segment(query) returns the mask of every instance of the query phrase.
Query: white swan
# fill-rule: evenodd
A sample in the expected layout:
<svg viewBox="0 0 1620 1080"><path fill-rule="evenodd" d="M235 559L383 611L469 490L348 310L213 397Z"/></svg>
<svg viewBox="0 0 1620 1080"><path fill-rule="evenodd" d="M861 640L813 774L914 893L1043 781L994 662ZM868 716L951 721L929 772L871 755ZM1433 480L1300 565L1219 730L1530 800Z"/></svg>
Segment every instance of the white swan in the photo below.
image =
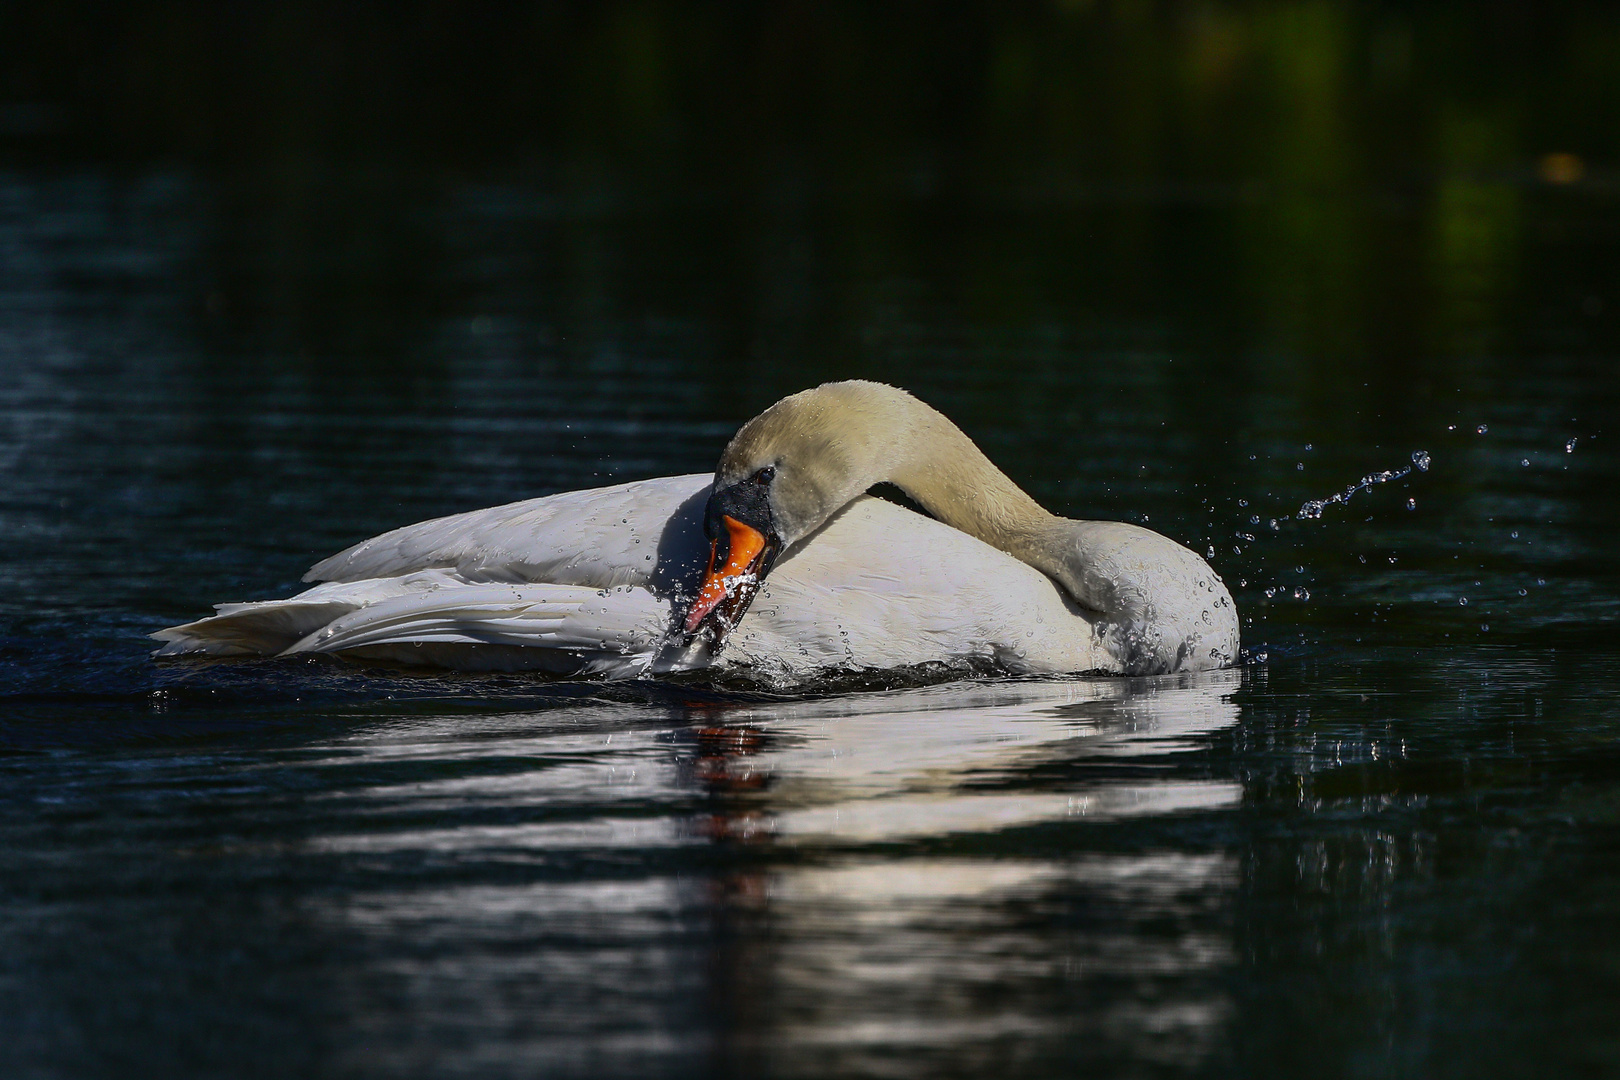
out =
<svg viewBox="0 0 1620 1080"><path fill-rule="evenodd" d="M157 632L159 655L283 655L316 652L471 670L527 669L624 677L707 667L743 668L770 677L795 677L831 668L880 669L933 662L986 663L1017 673L1102 672L1142 674L1227 667L1238 654L1238 619L1228 590L1200 556L1156 533L1126 523L1070 520L1050 515L1007 478L944 416L900 389L852 380L788 396L745 425L726 448L715 474L671 477L555 495L419 523L374 537L315 565L304 580L324 582L290 599L218 606L217 615ZM883 481L896 484L938 521L864 493Z"/></svg>

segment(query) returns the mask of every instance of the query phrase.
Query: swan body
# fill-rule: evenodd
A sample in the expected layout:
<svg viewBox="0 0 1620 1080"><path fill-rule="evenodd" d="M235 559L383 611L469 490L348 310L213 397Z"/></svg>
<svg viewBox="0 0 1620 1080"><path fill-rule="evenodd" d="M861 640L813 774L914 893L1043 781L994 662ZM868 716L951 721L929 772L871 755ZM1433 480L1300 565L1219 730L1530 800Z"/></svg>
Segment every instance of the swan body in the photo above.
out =
<svg viewBox="0 0 1620 1080"><path fill-rule="evenodd" d="M785 399L740 430L713 475L693 474L564 493L423 522L379 535L314 565L304 580L320 583L290 599L219 605L214 616L157 632L160 656L232 656L324 653L467 670L532 670L622 678L715 666L786 679L830 669L881 669L928 663L983 664L1018 673L1097 672L1147 673L1227 667L1238 655L1237 617L1226 587L1198 555L1148 530L1118 522L1076 522L1052 516L1006 479L950 421L902 391L872 383L840 383ZM716 568L727 528L752 531L739 517L757 522L771 543L749 570L724 577ZM900 485L939 521L863 493L884 480Z"/></svg>

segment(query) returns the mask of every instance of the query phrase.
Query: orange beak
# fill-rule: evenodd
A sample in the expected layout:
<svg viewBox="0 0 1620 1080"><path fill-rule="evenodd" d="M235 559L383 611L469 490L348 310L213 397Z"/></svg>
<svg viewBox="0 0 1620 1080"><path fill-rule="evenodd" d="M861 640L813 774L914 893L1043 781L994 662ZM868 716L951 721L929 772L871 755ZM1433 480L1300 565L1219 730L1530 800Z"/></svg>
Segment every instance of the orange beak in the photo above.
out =
<svg viewBox="0 0 1620 1080"><path fill-rule="evenodd" d="M728 535L728 550L724 564L716 568L719 540L712 542L709 562L702 585L683 622L687 635L695 634L705 619L717 609L726 629L741 613L759 585L758 567L767 548L767 539L761 532L727 515L721 518Z"/></svg>

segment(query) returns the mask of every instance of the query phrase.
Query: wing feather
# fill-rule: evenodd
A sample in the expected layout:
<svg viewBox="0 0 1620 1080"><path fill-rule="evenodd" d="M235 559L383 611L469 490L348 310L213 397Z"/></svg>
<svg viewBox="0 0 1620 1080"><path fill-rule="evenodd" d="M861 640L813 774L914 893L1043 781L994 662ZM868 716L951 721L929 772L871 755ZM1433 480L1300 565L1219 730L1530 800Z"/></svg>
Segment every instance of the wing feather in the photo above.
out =
<svg viewBox="0 0 1620 1080"><path fill-rule="evenodd" d="M702 503L713 480L708 474L690 474L554 495L444 517L399 528L357 544L312 566L304 581L352 582L405 575L431 569L449 570L467 582L543 582L601 588L635 585L664 590L683 573L691 576L701 542Z"/></svg>

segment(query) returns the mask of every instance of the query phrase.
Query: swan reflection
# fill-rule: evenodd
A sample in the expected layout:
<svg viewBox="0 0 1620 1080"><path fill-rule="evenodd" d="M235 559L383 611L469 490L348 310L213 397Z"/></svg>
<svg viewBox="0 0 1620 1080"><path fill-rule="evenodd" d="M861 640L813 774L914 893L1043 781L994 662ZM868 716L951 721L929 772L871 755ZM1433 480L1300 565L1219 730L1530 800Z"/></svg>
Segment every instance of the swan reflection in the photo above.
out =
<svg viewBox="0 0 1620 1080"><path fill-rule="evenodd" d="M726 898L746 897L770 921L772 944L736 957L728 974L755 987L731 1038L734 1054L786 1062L813 1060L864 1073L901 1054L926 1072L926 1061L953 1069L1006 1067L1011 1045L1034 1057L1070 1057L1076 1040L1154 1061L1196 1061L1210 1048L1229 1009L1215 982L1233 954L1218 909L1238 878L1234 859L1222 852L1097 852L1059 837L1020 843L1020 833L1054 822L1098 824L1236 806L1241 785L1209 779L1110 777L1087 765L1162 757L1236 721L1234 672L1136 685L1114 680L987 684L838 699L731 712L726 723L757 733L731 753L731 774L710 763L704 772L738 817L738 827L710 832L818 856L726 883ZM973 848L970 854L937 854L940 845Z"/></svg>
<svg viewBox="0 0 1620 1080"><path fill-rule="evenodd" d="M1113 819L1236 804L1242 792L1236 783L1207 780L1082 780L1032 791L1027 776L1044 762L1165 754L1187 746L1189 738L1233 723L1236 713L1226 696L1238 676L1228 672L1135 687L1119 679L995 683L935 688L906 695L877 694L731 711L726 716L727 730L752 729L767 737L727 754L729 773L711 761L705 775L714 789L740 795L748 788L767 788L773 837L780 842L827 844L914 840L955 833L987 832L1063 818Z"/></svg>
<svg viewBox="0 0 1620 1080"><path fill-rule="evenodd" d="M398 990L471 1011L490 998L545 1003L522 1023L536 1064L560 1061L604 1022L599 1003L610 998L639 1019L589 1036L597 1058L621 1066L692 1055L773 1071L919 1071L948 1062L953 1072L1033 1061L1198 1060L1213 1043L1228 1012L1220 978L1233 959L1225 910L1239 872L1230 854L1175 839L1176 817L1235 807L1240 785L1176 772L1171 757L1236 721L1237 672L1146 680L1006 681L691 710L588 703L510 717L449 717L393 722L322 748L324 766L352 770L357 782L333 798L332 830L309 841L322 854L433 869L418 878L347 899L318 916L343 932L439 943L448 959Z"/></svg>

